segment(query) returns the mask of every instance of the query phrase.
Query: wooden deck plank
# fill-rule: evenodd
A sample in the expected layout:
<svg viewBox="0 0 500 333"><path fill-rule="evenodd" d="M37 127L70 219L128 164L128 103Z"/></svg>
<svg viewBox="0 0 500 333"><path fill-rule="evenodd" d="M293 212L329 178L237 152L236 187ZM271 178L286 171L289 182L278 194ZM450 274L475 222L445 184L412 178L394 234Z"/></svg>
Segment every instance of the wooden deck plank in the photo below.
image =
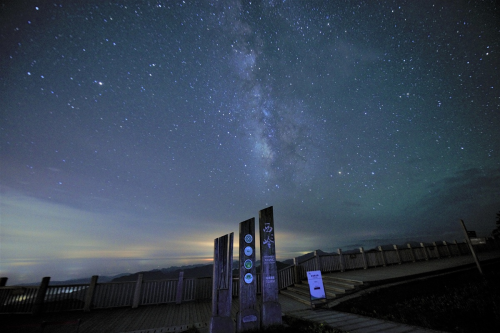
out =
<svg viewBox="0 0 500 333"><path fill-rule="evenodd" d="M99 309L88 312L76 311L67 312L47 313L37 316L33 316L29 314L11 315L0 315L0 331L4 331L1 327L32 324L39 324L43 321L65 321L81 319L80 329L80 333L124 332L185 325L202 324L208 325L211 317L211 302L209 301L198 301L183 303L179 305L173 304L150 305L140 307L133 309L128 307L118 308ZM283 310L288 309L296 309L297 305L292 303L294 302L280 296L280 301L283 302ZM68 331L69 326L57 327L53 326L45 331L57 333L57 331L64 332ZM239 308L238 298L233 300L231 315L235 318ZM24 333L39 332L40 328L35 327L32 329L17 329L17 331ZM16 330L5 330L11 332L16 332ZM304 308L304 304L298 306Z"/></svg>

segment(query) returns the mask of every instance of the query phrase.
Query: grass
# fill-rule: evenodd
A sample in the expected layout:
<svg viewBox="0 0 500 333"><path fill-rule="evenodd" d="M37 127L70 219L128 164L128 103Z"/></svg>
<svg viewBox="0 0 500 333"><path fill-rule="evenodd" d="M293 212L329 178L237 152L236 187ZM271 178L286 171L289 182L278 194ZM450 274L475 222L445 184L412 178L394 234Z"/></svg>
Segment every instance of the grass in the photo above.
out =
<svg viewBox="0 0 500 333"><path fill-rule="evenodd" d="M500 324L500 266L498 262L483 268L485 274L483 278L477 270L470 270L417 281L378 290L344 302L332 309L356 314L439 330L451 332L496 332Z"/></svg>

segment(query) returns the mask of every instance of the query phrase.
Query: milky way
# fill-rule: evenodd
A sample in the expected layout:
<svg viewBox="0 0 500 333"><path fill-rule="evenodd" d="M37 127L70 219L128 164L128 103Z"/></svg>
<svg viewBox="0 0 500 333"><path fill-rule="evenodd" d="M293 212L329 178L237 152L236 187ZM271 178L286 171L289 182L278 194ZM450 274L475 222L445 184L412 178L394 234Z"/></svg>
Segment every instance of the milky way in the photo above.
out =
<svg viewBox="0 0 500 333"><path fill-rule="evenodd" d="M259 209L274 205L278 257L286 258L319 248L329 252L341 247L371 246L387 242L425 241L462 239L459 218L486 237L495 226L495 215L500 209L499 63L500 19L496 1L435 3L427 1L270 1L260 2L238 1L68 2L40 4L29 0L2 5L0 57L1 145L2 270L20 280L43 274L39 267L47 267L63 276L120 272L150 265L164 266L180 258L210 258L213 238L237 229L237 223L257 215ZM62 258L71 264L57 265Z"/></svg>

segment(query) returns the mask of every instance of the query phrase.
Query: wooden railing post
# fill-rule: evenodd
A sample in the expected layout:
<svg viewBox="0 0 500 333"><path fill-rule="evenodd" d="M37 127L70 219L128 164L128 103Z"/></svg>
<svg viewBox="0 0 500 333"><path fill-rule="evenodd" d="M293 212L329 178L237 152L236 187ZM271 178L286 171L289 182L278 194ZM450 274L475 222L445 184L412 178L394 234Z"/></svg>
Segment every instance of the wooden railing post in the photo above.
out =
<svg viewBox="0 0 500 333"><path fill-rule="evenodd" d="M368 265L366 255L364 251L364 248L362 247L359 248L363 261L363 268L366 269L368 268Z"/></svg>
<svg viewBox="0 0 500 333"><path fill-rule="evenodd" d="M460 247L456 239L453 241L453 242L456 247L459 257L460 256L462 255L462 250L461 252Z"/></svg>
<svg viewBox="0 0 500 333"><path fill-rule="evenodd" d="M465 250L465 254L467 255L471 254L471 251L466 238L464 238L463 241L464 246Z"/></svg>
<svg viewBox="0 0 500 333"><path fill-rule="evenodd" d="M402 264L402 261L400 253L398 248L396 244L394 244L393 247L396 252L398 260L398 264Z"/></svg>
<svg viewBox="0 0 500 333"><path fill-rule="evenodd" d="M294 268L294 283L297 284L301 284L301 280L300 267L298 257L294 257L296 258L293 258Z"/></svg>
<svg viewBox="0 0 500 333"><path fill-rule="evenodd" d="M461 225L463 229L466 239L466 241L468 245L472 255L476 263L478 269L481 275L483 275L483 273L481 265L479 259L476 254L473 246L470 240L470 237L464 222L463 220L460 220Z"/></svg>
<svg viewBox="0 0 500 333"><path fill-rule="evenodd" d="M42 312L43 305L45 296L47 291L50 280L50 277L44 277L38 289L38 290L32 310L32 314L38 314Z"/></svg>
<svg viewBox="0 0 500 333"><path fill-rule="evenodd" d="M314 253L315 258L315 262L316 270L317 270L321 271L322 267L321 269L321 259L319 254L317 250L315 250Z"/></svg>
<svg viewBox="0 0 500 333"><path fill-rule="evenodd" d="M497 238L493 237L494 248L495 247L498 251L500 248L500 242Z"/></svg>
<svg viewBox="0 0 500 333"><path fill-rule="evenodd" d="M1 293L0 302L0 307L5 304L5 300L7 299L8 295L7 293ZM0 287L5 287L8 279L7 277L1 277L0 280Z"/></svg>
<svg viewBox="0 0 500 333"><path fill-rule="evenodd" d="M443 245L445 246L446 250L448 253L448 257L451 257L452 256L451 253L448 243L445 241L443 241Z"/></svg>
<svg viewBox="0 0 500 333"><path fill-rule="evenodd" d="M182 300L183 292L183 277L184 273L182 270L179 274L177 286L176 295L176 304L181 304Z"/></svg>
<svg viewBox="0 0 500 333"><path fill-rule="evenodd" d="M410 250L411 255L412 259L412 262L416 262L416 259L414 251L410 243L407 243L407 246Z"/></svg>
<svg viewBox="0 0 500 333"><path fill-rule="evenodd" d="M437 259L440 259L441 258L438 247L436 242L433 242L433 246L435 247L436 255L437 255Z"/></svg>
<svg viewBox="0 0 500 333"><path fill-rule="evenodd" d="M383 265L385 268L386 264L386 261L385 254L383 250L382 246L378 246L378 250L380 251Z"/></svg>
<svg viewBox="0 0 500 333"><path fill-rule="evenodd" d="M138 275L135 287L133 300L132 307L133 308L137 308L139 305L140 301L141 293L143 279L143 275L142 273L138 274Z"/></svg>
<svg viewBox="0 0 500 333"><path fill-rule="evenodd" d="M345 267L344 260L342 252L342 251L339 247L338 251L339 257L340 271L343 272L345 271Z"/></svg>
<svg viewBox="0 0 500 333"><path fill-rule="evenodd" d="M94 275L91 279L89 287L87 290L85 297L84 312L89 312L91 308L94 295L98 279L98 275Z"/></svg>
<svg viewBox="0 0 500 333"><path fill-rule="evenodd" d="M427 249L424 244L424 243L421 242L420 244L424 252L425 260L427 261L429 260L429 256L427 250Z"/></svg>

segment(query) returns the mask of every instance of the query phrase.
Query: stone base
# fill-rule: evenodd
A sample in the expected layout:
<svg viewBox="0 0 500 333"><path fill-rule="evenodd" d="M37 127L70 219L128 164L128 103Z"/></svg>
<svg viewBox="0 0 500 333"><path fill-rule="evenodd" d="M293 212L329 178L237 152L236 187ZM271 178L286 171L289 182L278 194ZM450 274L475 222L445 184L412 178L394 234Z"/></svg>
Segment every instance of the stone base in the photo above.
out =
<svg viewBox="0 0 500 333"><path fill-rule="evenodd" d="M258 311L254 309L247 309L240 312L238 312L237 315L236 326L237 332L242 332L248 330L256 329L256 330L260 328L260 320Z"/></svg>
<svg viewBox="0 0 500 333"><path fill-rule="evenodd" d="M209 332L212 333L231 333L235 332L234 322L233 321L231 317L217 317L212 316L210 321Z"/></svg>
<svg viewBox="0 0 500 333"><path fill-rule="evenodd" d="M264 328L274 325L282 325L282 314L281 307L280 303L276 302L264 302L261 307L261 327Z"/></svg>

